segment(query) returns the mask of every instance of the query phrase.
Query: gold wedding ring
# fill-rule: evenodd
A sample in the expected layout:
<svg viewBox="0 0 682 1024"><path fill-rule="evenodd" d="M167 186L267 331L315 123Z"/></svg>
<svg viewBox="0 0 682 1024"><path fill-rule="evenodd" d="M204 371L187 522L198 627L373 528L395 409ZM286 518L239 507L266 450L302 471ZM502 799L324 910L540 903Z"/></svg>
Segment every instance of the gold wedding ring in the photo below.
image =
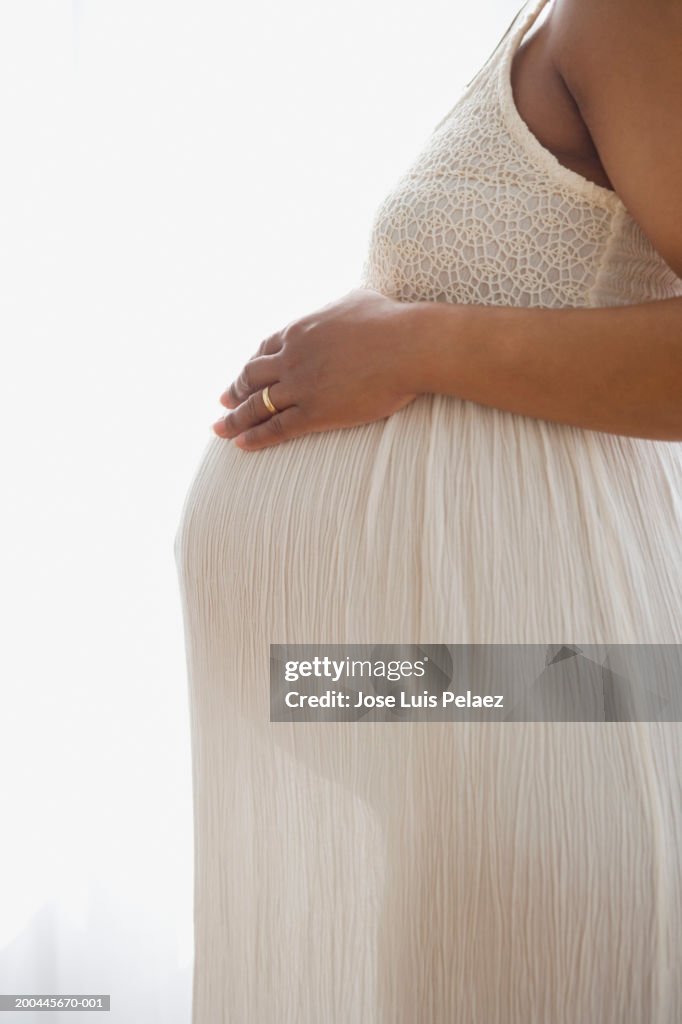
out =
<svg viewBox="0 0 682 1024"><path fill-rule="evenodd" d="M274 414L278 412L278 410L272 401L269 394L269 385L262 390L262 398L265 405L269 412Z"/></svg>

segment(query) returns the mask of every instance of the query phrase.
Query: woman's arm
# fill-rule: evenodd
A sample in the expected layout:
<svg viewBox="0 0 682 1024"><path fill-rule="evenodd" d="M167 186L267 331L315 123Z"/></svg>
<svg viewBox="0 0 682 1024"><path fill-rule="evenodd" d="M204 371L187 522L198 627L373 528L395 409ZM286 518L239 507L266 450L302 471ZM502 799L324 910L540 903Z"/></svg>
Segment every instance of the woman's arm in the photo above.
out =
<svg viewBox="0 0 682 1024"><path fill-rule="evenodd" d="M407 324L399 369L405 391L445 393L524 415L617 434L669 441L682 441L682 297L627 306L603 308L554 309L465 305L429 301L403 304L399 313Z"/></svg>
<svg viewBox="0 0 682 1024"><path fill-rule="evenodd" d="M668 441L682 441L682 297L626 306L598 308L535 308L473 305L431 301L399 302L369 288L358 288L267 338L220 399L232 411L212 426L216 434L246 448L261 448L306 433L362 424L391 415L423 393L442 393L527 416L605 432ZM272 382L271 397L279 411L273 416L264 407L261 389Z"/></svg>

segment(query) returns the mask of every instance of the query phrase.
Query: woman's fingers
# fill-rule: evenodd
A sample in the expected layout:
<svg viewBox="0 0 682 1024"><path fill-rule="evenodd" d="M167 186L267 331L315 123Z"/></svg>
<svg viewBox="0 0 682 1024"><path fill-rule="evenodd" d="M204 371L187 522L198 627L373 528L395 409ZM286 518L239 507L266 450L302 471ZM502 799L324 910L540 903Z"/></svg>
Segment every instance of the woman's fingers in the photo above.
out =
<svg viewBox="0 0 682 1024"><path fill-rule="evenodd" d="M298 406L292 405L281 412L273 415L267 420L247 430L235 438L234 443L239 447L250 450L254 450L275 445L294 437L307 433L310 428L302 411Z"/></svg>
<svg viewBox="0 0 682 1024"><path fill-rule="evenodd" d="M277 332L262 341L259 346L256 355L275 354L283 347L283 343L282 332Z"/></svg>
<svg viewBox="0 0 682 1024"><path fill-rule="evenodd" d="M263 399L263 391L265 384L252 393L232 411L212 425L217 435L224 438L233 438L244 431L275 415L267 408ZM287 399L279 383L270 384L269 394L271 401L279 412L292 406L291 401Z"/></svg>
<svg viewBox="0 0 682 1024"><path fill-rule="evenodd" d="M275 359L276 353L254 356L245 364L240 374L220 397L220 403L230 409L234 409L242 403L254 392L264 387L278 378L278 368Z"/></svg>

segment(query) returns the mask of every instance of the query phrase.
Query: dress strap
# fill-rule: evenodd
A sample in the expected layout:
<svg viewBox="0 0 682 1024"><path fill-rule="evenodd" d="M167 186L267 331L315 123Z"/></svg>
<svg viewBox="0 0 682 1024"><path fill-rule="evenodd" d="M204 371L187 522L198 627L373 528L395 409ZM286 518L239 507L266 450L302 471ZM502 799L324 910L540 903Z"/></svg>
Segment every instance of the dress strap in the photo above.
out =
<svg viewBox="0 0 682 1024"><path fill-rule="evenodd" d="M482 66L478 70L473 77L464 87L464 94L489 65L493 58L498 52L502 44L507 38L512 30L517 24L521 15L529 5L530 0L525 0L515 15L494 49ZM534 0L532 6L533 10L528 20L533 20L549 0ZM432 130L437 131L440 127L448 118L454 109L454 105L441 119ZM461 96L457 100L458 103Z"/></svg>
<svg viewBox="0 0 682 1024"><path fill-rule="evenodd" d="M472 79L466 84L465 88L468 88L478 77L489 64L492 59L517 22L523 11L527 8L529 0L524 0L524 2L515 15L494 49L484 63L478 70ZM547 0L535 0L538 8L544 4Z"/></svg>

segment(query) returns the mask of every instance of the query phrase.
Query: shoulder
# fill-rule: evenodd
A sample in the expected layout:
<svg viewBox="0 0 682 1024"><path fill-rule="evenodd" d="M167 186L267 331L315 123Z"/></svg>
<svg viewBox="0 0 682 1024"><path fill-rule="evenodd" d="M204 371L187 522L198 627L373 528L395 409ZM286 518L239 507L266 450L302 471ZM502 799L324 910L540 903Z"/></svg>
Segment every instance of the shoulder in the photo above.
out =
<svg viewBox="0 0 682 1024"><path fill-rule="evenodd" d="M652 59L661 60L669 70L679 72L682 53L682 4L677 0L575 0L554 0L548 21L551 33L553 50L559 63L563 64L568 75L572 74L575 61L586 74L595 74L608 67L632 72L636 68L629 62L636 56L641 67ZM575 82L579 89L582 83Z"/></svg>
<svg viewBox="0 0 682 1024"><path fill-rule="evenodd" d="M553 63L571 94L588 129L610 180L631 214L678 276L682 277L682 33L682 3L678 0L555 0L546 23Z"/></svg>

